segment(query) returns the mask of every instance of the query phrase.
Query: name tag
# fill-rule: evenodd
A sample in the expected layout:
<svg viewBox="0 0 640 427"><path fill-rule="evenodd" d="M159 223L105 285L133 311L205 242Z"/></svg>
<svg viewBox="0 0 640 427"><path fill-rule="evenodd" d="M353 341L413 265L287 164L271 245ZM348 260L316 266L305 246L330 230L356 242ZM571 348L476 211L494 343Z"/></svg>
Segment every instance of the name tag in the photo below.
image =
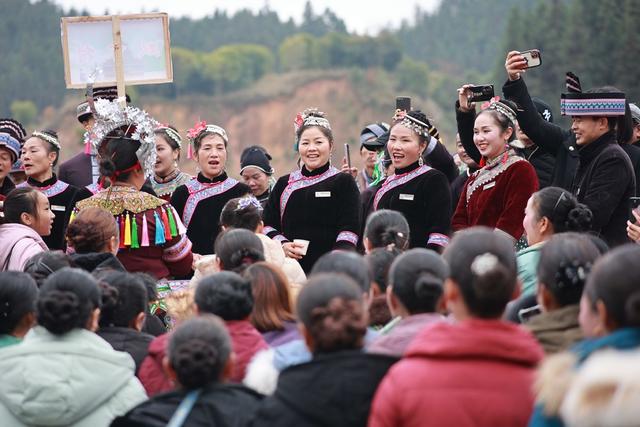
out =
<svg viewBox="0 0 640 427"><path fill-rule="evenodd" d="M315 192L315 197L318 198L327 198L331 197L331 192L329 191L319 191Z"/></svg>
<svg viewBox="0 0 640 427"><path fill-rule="evenodd" d="M414 194L400 194L399 196L399 200L413 201L414 199Z"/></svg>
<svg viewBox="0 0 640 427"><path fill-rule="evenodd" d="M51 205L50 207L52 211L59 211L64 212L66 210L65 206L57 205Z"/></svg>
<svg viewBox="0 0 640 427"><path fill-rule="evenodd" d="M494 182L492 182L488 184L486 184L483 188L483 190L486 190L491 188L495 186L496 184L495 180Z"/></svg>

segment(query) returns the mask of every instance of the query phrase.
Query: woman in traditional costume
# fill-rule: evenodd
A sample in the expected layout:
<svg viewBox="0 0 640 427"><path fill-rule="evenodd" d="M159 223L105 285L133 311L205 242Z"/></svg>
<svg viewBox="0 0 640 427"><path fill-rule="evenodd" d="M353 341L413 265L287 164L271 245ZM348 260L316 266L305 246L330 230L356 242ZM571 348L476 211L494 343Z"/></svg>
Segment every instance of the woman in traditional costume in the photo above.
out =
<svg viewBox="0 0 640 427"><path fill-rule="evenodd" d="M178 166L181 153L182 138L174 127L163 125L155 130L156 158L156 162L154 166L154 174L150 182L155 194L162 199L169 201L175 189L189 181L192 177L188 174L181 171Z"/></svg>
<svg viewBox="0 0 640 427"><path fill-rule="evenodd" d="M154 131L158 123L145 112L130 106L123 109L115 102L100 100L95 102L96 123L92 131L92 140L100 157L100 174L110 179L111 185L87 199L78 202L76 208L78 212L89 207L99 207L108 211L114 216L119 228L119 250L117 256L128 272L148 272L158 279L170 277L184 277L190 274L193 259L190 242L179 216L169 203L140 190L146 178L152 175L156 156Z"/></svg>
<svg viewBox="0 0 640 427"><path fill-rule="evenodd" d="M23 141L26 136L26 132L23 126L17 121L13 119L0 119L0 201L4 200L11 190L15 189L15 183L8 177L12 170L12 165L16 163L19 159L21 151L21 146Z"/></svg>
<svg viewBox="0 0 640 427"><path fill-rule="evenodd" d="M341 172L331 165L330 158L334 142L330 124L323 113L313 110L306 110L297 116L294 123L296 132L296 146L299 152L302 165L298 170L279 178L273 189L265 207L263 220L265 225L263 232L271 238L281 242L286 256L299 260L305 272L309 273L316 260L325 253L335 249L355 250L359 238L360 222L359 214L360 206L360 194L354 179L349 174ZM293 241L300 238L309 242L307 249L305 243Z"/></svg>
<svg viewBox="0 0 640 427"><path fill-rule="evenodd" d="M188 132L188 137L192 140L195 158L201 171L197 176L175 190L171 198L171 203L175 208L187 228L187 235L193 243L193 252L201 255L214 254L214 243L221 229L219 222L220 215L224 206L229 200L249 194L250 190L248 186L228 177L225 171L227 152L228 137L226 131L222 128L202 121Z"/></svg>

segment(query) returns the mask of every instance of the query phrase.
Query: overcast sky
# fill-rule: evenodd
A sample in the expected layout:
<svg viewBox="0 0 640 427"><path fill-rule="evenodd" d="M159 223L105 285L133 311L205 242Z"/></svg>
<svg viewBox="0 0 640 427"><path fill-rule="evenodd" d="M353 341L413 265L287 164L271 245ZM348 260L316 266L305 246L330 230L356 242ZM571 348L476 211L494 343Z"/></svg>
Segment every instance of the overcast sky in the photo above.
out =
<svg viewBox="0 0 640 427"><path fill-rule="evenodd" d="M187 15L197 18L209 15L216 9L223 9L230 13L245 8L258 10L267 4L280 15L281 19L293 18L298 22L301 18L306 0L151 0L53 0L67 10L72 7L88 10L92 14L101 15L108 9L111 14L148 12L155 11L166 12L171 16L177 17ZM344 20L349 30L361 33L375 33L384 28L399 26L403 19L412 22L416 4L420 5L422 9L431 11L439 4L440 0L366 0L313 0L312 4L317 14L328 7Z"/></svg>

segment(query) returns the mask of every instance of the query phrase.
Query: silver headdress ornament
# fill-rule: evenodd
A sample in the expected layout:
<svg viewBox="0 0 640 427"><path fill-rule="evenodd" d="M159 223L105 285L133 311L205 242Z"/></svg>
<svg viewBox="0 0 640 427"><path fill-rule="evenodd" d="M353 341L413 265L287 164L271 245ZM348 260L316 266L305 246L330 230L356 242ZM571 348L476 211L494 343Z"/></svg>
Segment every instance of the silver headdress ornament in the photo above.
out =
<svg viewBox="0 0 640 427"><path fill-rule="evenodd" d="M104 99L98 99L94 101L96 123L90 132L86 132L84 136L85 143L90 142L97 152L107 135L114 130L126 126L130 127L135 125L135 131L129 138L140 141L140 146L136 152L136 155L146 177L152 176L156 159L156 153L154 136L154 132L159 124L156 120L143 110L132 106L120 107L117 100L111 101Z"/></svg>
<svg viewBox="0 0 640 427"><path fill-rule="evenodd" d="M178 132L171 128L171 127L163 125L161 125L155 130L158 131L164 131L168 137L172 139L177 144L179 148L181 148L182 140L182 139Z"/></svg>
<svg viewBox="0 0 640 427"><path fill-rule="evenodd" d="M55 147L60 151L61 147L59 140L55 137L44 132L36 131L34 131L31 135L31 137L36 137L41 139L49 143Z"/></svg>
<svg viewBox="0 0 640 427"><path fill-rule="evenodd" d="M248 196L242 198L238 200L237 209L236 207L235 211L238 211L246 208L252 206L259 210L262 210L263 208L259 201L253 196Z"/></svg>
<svg viewBox="0 0 640 427"><path fill-rule="evenodd" d="M491 99L491 100L487 102L482 105L482 110L487 109L492 109L497 111L501 113L507 117L514 125L517 120L516 112L507 105L501 102L500 101L500 97L496 96Z"/></svg>
<svg viewBox="0 0 640 427"><path fill-rule="evenodd" d="M405 111L397 109L393 118L395 122L399 121L401 125L413 131L419 135L423 136L427 141L431 142L431 139L435 139L437 143L439 135L436 129L431 124L423 122L420 120L408 114Z"/></svg>
<svg viewBox="0 0 640 427"><path fill-rule="evenodd" d="M473 261L471 265L471 270L474 275L481 277L494 270L499 264L499 260L496 255L486 252L486 253L476 256Z"/></svg>

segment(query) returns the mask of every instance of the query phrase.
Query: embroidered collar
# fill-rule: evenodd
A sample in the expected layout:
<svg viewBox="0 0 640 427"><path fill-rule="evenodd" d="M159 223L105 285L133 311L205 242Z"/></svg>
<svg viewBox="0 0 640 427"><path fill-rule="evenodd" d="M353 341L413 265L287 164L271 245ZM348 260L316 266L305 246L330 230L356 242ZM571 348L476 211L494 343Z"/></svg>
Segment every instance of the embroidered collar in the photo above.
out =
<svg viewBox="0 0 640 427"><path fill-rule="evenodd" d="M519 161L525 160L518 156L511 150L509 150L503 155L493 160L487 165L478 170L471 175L473 181L468 184L466 198L466 202L468 203L473 193L479 188L492 181L505 171L512 165Z"/></svg>
<svg viewBox="0 0 640 427"><path fill-rule="evenodd" d="M55 173L51 178L46 180L42 183L34 179L29 178L24 182L17 187L29 186L36 189L44 194L48 198L53 197L63 192L68 188L69 184L57 179Z"/></svg>
<svg viewBox="0 0 640 427"><path fill-rule="evenodd" d="M310 171L303 165L300 170L301 174L306 177L311 177L321 175L330 169L331 165L328 161L326 164L312 171Z"/></svg>
<svg viewBox="0 0 640 427"><path fill-rule="evenodd" d="M211 179L206 177L200 172L197 176L197 181L204 184L212 184L221 182L227 179L227 175L225 171L224 170L221 174Z"/></svg>
<svg viewBox="0 0 640 427"><path fill-rule="evenodd" d="M318 175L308 176L304 176L302 170L296 170L289 175L288 183L283 192L280 198L280 217L283 218L287 203L292 194L297 190L311 186L323 181L340 173L337 169L327 164L324 172ZM325 168L325 166L322 167L313 171L314 172Z"/></svg>
<svg viewBox="0 0 640 427"><path fill-rule="evenodd" d="M174 179L180 174L180 170L177 168L164 177L161 177L156 174L154 174L153 178L153 182L160 184L162 184L170 182Z"/></svg>
<svg viewBox="0 0 640 427"><path fill-rule="evenodd" d="M154 179L150 181L153 189L157 196L161 196L170 195L174 192L176 188L190 181L192 177L184 172L178 171L178 174L176 175L170 180L163 182L159 182Z"/></svg>
<svg viewBox="0 0 640 427"><path fill-rule="evenodd" d="M27 180L28 185L39 188L46 187L48 187L55 184L57 180L57 177L55 173L53 173L51 178L48 179L42 182L39 181L31 177L28 177Z"/></svg>
<svg viewBox="0 0 640 427"><path fill-rule="evenodd" d="M188 227L198 204L203 200L222 194L234 187L239 182L232 178L227 178L221 181L210 183L203 183L196 179L189 180L186 184L189 194L183 212L183 222L186 227ZM215 223L217 223L219 219L215 219ZM226 177L226 173L222 175Z"/></svg>
<svg viewBox="0 0 640 427"><path fill-rule="evenodd" d="M391 190L405 184L410 181L426 173L432 169L431 167L424 165L400 174L394 174L386 179L376 193L374 199L374 210L378 210L378 204L384 195ZM410 167L399 169L400 170L406 170Z"/></svg>
<svg viewBox="0 0 640 427"><path fill-rule="evenodd" d="M113 215L119 215L126 211L133 213L137 213L156 208L167 203L166 201L146 193L130 187L115 185L105 189L101 190L93 196L77 203L76 207L79 212L88 207L99 207L108 211Z"/></svg>

